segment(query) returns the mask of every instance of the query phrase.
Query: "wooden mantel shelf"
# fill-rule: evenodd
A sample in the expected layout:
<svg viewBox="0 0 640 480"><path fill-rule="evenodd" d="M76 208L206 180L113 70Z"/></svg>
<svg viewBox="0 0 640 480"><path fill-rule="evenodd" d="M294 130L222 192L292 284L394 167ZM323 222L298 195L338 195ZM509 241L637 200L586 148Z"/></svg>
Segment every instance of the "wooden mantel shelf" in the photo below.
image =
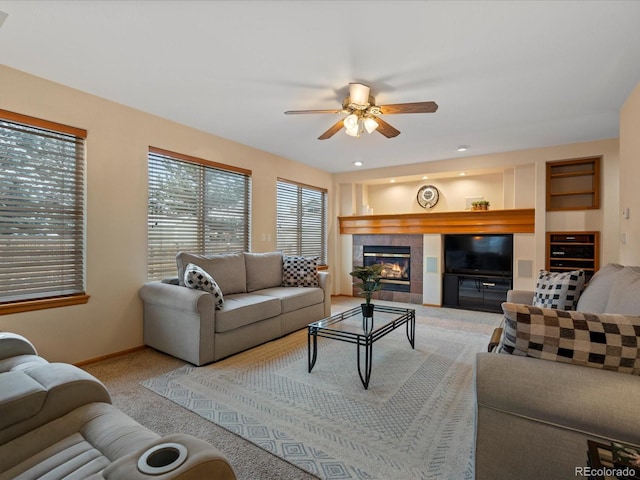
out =
<svg viewBox="0 0 640 480"><path fill-rule="evenodd" d="M507 210L497 210L399 214L339 216L340 234L381 234L412 233L417 234L490 233L535 233L535 209L511 209Z"/></svg>

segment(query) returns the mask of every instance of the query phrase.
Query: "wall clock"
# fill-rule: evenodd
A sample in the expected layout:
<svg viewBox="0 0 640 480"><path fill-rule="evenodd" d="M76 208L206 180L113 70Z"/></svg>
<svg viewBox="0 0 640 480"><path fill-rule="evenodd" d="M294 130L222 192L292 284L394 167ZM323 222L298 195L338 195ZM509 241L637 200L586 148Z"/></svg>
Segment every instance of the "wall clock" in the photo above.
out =
<svg viewBox="0 0 640 480"><path fill-rule="evenodd" d="M431 185L426 185L419 188L417 195L417 201L421 207L426 208L433 208L437 203L439 199L439 191L435 186Z"/></svg>

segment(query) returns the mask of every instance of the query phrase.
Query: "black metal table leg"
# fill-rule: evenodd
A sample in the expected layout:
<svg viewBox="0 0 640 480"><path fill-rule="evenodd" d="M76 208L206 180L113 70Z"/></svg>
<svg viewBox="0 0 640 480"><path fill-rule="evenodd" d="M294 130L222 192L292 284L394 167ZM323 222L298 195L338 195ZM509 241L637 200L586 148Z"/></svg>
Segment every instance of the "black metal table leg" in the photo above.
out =
<svg viewBox="0 0 640 480"><path fill-rule="evenodd" d="M357 355L358 371L365 390L368 389L372 368L372 357L373 343L370 339L370 337L365 337L364 345L365 349L364 368L364 377L361 365L361 356L360 349L362 342L358 341L357 348Z"/></svg>
<svg viewBox="0 0 640 480"><path fill-rule="evenodd" d="M410 311L409 314L409 319L406 323L406 327L407 337L413 350L415 347L415 311Z"/></svg>
<svg viewBox="0 0 640 480"><path fill-rule="evenodd" d="M316 362L317 358L317 329L309 326L308 331L308 372L311 372ZM313 345L312 347L311 340L312 335L313 337Z"/></svg>

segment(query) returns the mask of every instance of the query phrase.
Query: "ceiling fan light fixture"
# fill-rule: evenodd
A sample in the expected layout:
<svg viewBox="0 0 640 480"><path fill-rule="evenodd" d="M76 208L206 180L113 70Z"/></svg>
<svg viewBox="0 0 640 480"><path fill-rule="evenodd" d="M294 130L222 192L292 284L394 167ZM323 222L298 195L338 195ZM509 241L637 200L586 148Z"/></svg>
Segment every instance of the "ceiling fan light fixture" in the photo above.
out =
<svg viewBox="0 0 640 480"><path fill-rule="evenodd" d="M366 130L369 134L373 133L378 127L379 125L377 121L372 117L368 117L364 119L364 126Z"/></svg>
<svg viewBox="0 0 640 480"><path fill-rule="evenodd" d="M344 125L346 130L355 129L359 128L358 127L358 121L359 119L357 115L353 113L344 118Z"/></svg>
<svg viewBox="0 0 640 480"><path fill-rule="evenodd" d="M362 129L361 126L361 117L354 113L346 116L343 122L345 129L345 134L355 137L359 137Z"/></svg>
<svg viewBox="0 0 640 480"><path fill-rule="evenodd" d="M359 137L359 130L356 126L355 128L349 128L345 130L345 133L350 136L355 137Z"/></svg>

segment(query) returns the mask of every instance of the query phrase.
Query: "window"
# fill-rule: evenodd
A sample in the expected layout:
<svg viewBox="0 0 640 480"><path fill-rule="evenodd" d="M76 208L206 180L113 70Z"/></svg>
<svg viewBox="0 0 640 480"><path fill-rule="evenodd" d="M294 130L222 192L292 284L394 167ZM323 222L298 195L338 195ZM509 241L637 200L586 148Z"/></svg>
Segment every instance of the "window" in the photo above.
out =
<svg viewBox="0 0 640 480"><path fill-rule="evenodd" d="M327 256L327 191L323 189L300 184L278 178L277 187L277 249L285 254L312 257L319 257L319 264L326 264Z"/></svg>
<svg viewBox="0 0 640 480"><path fill-rule="evenodd" d="M84 228L85 214L84 147L86 131L6 111L0 110L0 314L87 302L88 297L85 293L85 247Z"/></svg>
<svg viewBox="0 0 640 480"><path fill-rule="evenodd" d="M250 246L250 211L251 171L212 162L151 147L148 156L148 278L154 280L176 275L176 252L183 251L210 255L220 253L248 251Z"/></svg>

